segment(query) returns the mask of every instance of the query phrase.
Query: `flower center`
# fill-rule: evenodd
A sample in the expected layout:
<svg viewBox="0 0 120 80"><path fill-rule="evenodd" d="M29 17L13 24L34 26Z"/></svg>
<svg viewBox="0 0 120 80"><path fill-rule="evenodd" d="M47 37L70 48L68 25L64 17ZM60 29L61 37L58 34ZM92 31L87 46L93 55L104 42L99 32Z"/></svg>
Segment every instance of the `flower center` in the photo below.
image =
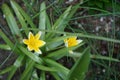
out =
<svg viewBox="0 0 120 80"><path fill-rule="evenodd" d="M68 39L68 47L74 46L77 45L77 40L75 39Z"/></svg>
<svg viewBox="0 0 120 80"><path fill-rule="evenodd" d="M37 46L36 40L32 40L31 42L30 40L30 45L34 47L38 47Z"/></svg>

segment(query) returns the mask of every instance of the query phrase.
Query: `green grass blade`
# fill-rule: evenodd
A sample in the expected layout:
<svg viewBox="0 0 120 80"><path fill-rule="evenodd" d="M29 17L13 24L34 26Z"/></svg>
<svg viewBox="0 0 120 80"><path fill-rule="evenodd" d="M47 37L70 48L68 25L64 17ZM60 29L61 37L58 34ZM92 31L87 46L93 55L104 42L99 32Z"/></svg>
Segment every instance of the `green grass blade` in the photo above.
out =
<svg viewBox="0 0 120 80"><path fill-rule="evenodd" d="M104 41L114 42L114 43L120 43L120 40L112 39L112 38L107 38L102 36L97 36L93 34L83 34L83 33L70 33L70 32L56 31L56 30L42 30L46 32L54 33L55 34L56 33L56 34L66 34L66 35L70 35L70 36L77 36L77 37L82 37L82 38L90 38L90 39L104 40ZM32 28L32 30L37 30ZM31 30L31 29L30 29Z"/></svg>
<svg viewBox="0 0 120 80"><path fill-rule="evenodd" d="M56 72L50 72L51 75L57 80L62 80L59 75L58 76Z"/></svg>
<svg viewBox="0 0 120 80"><path fill-rule="evenodd" d="M24 17L28 24L31 24L29 25L33 28L37 28L36 27L33 22L31 17L18 5L14 0L10 0L12 1L10 2L14 4L14 8L15 6L19 11L23 17Z"/></svg>
<svg viewBox="0 0 120 80"><path fill-rule="evenodd" d="M7 80L11 80L18 68L14 66L13 66L8 77L7 76Z"/></svg>
<svg viewBox="0 0 120 80"><path fill-rule="evenodd" d="M69 69L68 69L60 64L56 62L53 60L46 58L44 58L44 60L46 64L47 65L52 67L56 69L57 70L57 74L63 79L66 78L69 72Z"/></svg>
<svg viewBox="0 0 120 80"><path fill-rule="evenodd" d="M47 42L46 46L48 50L50 50L54 49L62 44L63 44L64 40L67 38L72 37L70 36L61 36L63 37L59 37L51 39L47 39L46 42Z"/></svg>
<svg viewBox="0 0 120 80"><path fill-rule="evenodd" d="M10 66L2 70L0 70L0 75L4 74L12 70L13 66Z"/></svg>
<svg viewBox="0 0 120 80"><path fill-rule="evenodd" d="M98 55L91 55L91 58L96 59L107 60L111 61L120 62L120 60L107 56L109 57L106 56Z"/></svg>
<svg viewBox="0 0 120 80"><path fill-rule="evenodd" d="M1 29L0 30L0 35L5 42L12 48L14 45L7 36L3 33Z"/></svg>
<svg viewBox="0 0 120 80"><path fill-rule="evenodd" d="M12 50L11 49L9 46L9 45L4 44L0 44L0 49L8 50Z"/></svg>
<svg viewBox="0 0 120 80"><path fill-rule="evenodd" d="M2 10L4 14L10 29L13 35L16 35L17 37L21 37L20 31L18 27L15 19L10 9L7 4L3 4L2 6Z"/></svg>
<svg viewBox="0 0 120 80"><path fill-rule="evenodd" d="M16 60L10 72L10 74L7 79L7 80L11 80L14 75L16 71L21 65L22 62L24 58L24 55L20 55Z"/></svg>
<svg viewBox="0 0 120 80"><path fill-rule="evenodd" d="M46 80L45 76L45 72L43 71L42 71L40 76L40 80Z"/></svg>
<svg viewBox="0 0 120 80"><path fill-rule="evenodd" d="M22 28L26 30L25 32L27 36L29 31L28 32L27 27L26 21L20 12L18 8L18 6L17 8L14 2L11 1L13 0L9 1L11 2L12 7L14 10L15 14L16 14L19 21L22 26Z"/></svg>
<svg viewBox="0 0 120 80"><path fill-rule="evenodd" d="M41 70L46 71L58 71L56 69L44 66L39 64L35 64L35 67Z"/></svg>
<svg viewBox="0 0 120 80"><path fill-rule="evenodd" d="M68 49L67 48L64 48L57 50L48 54L46 57L47 57L57 60L64 56L68 54Z"/></svg>
<svg viewBox="0 0 120 80"><path fill-rule="evenodd" d="M48 16L46 12L46 26L47 30L52 30L52 27L50 26L52 26L50 22L49 16Z"/></svg>
<svg viewBox="0 0 120 80"><path fill-rule="evenodd" d="M48 50L54 49L64 43L64 41L67 37L68 38L73 36L61 36L63 37L59 37L51 39L46 40L47 43L46 46Z"/></svg>
<svg viewBox="0 0 120 80"><path fill-rule="evenodd" d="M21 79L19 80L29 80L30 78L31 77L27 74L31 74L32 69L33 70L35 62L33 60L29 59L28 58L26 68L25 69L22 75L21 74ZM26 79L26 77L27 77L27 78Z"/></svg>
<svg viewBox="0 0 120 80"><path fill-rule="evenodd" d="M46 28L46 6L44 1L42 4L41 2L40 10L39 23L39 29L45 30ZM42 32L41 39L44 39L45 37L45 32Z"/></svg>
<svg viewBox="0 0 120 80"><path fill-rule="evenodd" d="M68 78L64 80L84 80L86 71L88 70L89 63L90 61L90 48L88 48L90 47L86 48L82 55L75 64L70 71L67 77Z"/></svg>
<svg viewBox="0 0 120 80"><path fill-rule="evenodd" d="M120 60L107 56L97 55L92 54L91 53L90 58L95 59L97 59L108 60L111 61L120 62ZM73 54L70 54L66 56L75 57L81 57L82 55L82 54L78 52L74 52Z"/></svg>
<svg viewBox="0 0 120 80"><path fill-rule="evenodd" d="M64 43L64 40L68 38L72 37L74 36L63 36L55 38L47 40L46 39L47 44L45 45L53 44L54 42L63 41Z"/></svg>
<svg viewBox="0 0 120 80"><path fill-rule="evenodd" d="M53 26L54 31L55 30L59 30L63 31L65 26L68 21L68 16L71 10L72 5L71 7L70 5L70 7L68 7L66 11L60 16Z"/></svg>
<svg viewBox="0 0 120 80"><path fill-rule="evenodd" d="M63 31L65 27L65 26L69 20L68 18L69 12L70 14L71 8L73 6L69 6L65 12L58 18L53 26L52 25L53 30L58 30ZM49 39L50 37L55 35L56 34L48 33L46 37Z"/></svg>
<svg viewBox="0 0 120 80"><path fill-rule="evenodd" d="M44 63L43 62L43 60L42 59L31 52L26 49L28 48L25 48L19 45L20 46L18 46L23 53L24 54L26 55L34 61L39 63L40 64Z"/></svg>
<svg viewBox="0 0 120 80"><path fill-rule="evenodd" d="M85 44L83 43L80 44L74 47L68 48L66 48L66 47L55 51L50 53L45 57L47 57L57 60L63 57L64 56L70 55L69 54L69 50L74 50L83 45Z"/></svg>
<svg viewBox="0 0 120 80"><path fill-rule="evenodd" d="M10 48L13 49L14 49L15 52L19 54L19 50L16 48L14 48L14 45L10 40L1 30L0 28L0 35L5 42L6 44L7 42L7 46L8 44Z"/></svg>

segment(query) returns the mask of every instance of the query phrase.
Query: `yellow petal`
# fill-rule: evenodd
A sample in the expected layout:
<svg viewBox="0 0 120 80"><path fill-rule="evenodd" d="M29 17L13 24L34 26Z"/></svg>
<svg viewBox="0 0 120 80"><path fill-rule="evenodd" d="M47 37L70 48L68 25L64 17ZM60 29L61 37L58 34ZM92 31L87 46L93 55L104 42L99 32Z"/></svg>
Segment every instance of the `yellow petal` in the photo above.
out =
<svg viewBox="0 0 120 80"><path fill-rule="evenodd" d="M37 53L42 54L41 50L38 48L36 48L35 51Z"/></svg>
<svg viewBox="0 0 120 80"><path fill-rule="evenodd" d="M25 44L29 44L29 40L27 39L23 39L23 43Z"/></svg>
<svg viewBox="0 0 120 80"><path fill-rule="evenodd" d="M78 38L76 37L72 37L68 39L72 40L76 40Z"/></svg>
<svg viewBox="0 0 120 80"><path fill-rule="evenodd" d="M38 41L37 42L37 46L41 47L47 43L41 40L40 40Z"/></svg>
<svg viewBox="0 0 120 80"><path fill-rule="evenodd" d="M34 38L34 34L33 36L32 32L29 32L28 38L29 40L33 40Z"/></svg>
<svg viewBox="0 0 120 80"><path fill-rule="evenodd" d="M64 41L66 44L67 40L67 39L65 39Z"/></svg>
<svg viewBox="0 0 120 80"><path fill-rule="evenodd" d="M39 39L41 35L42 32L40 31L35 35L35 39Z"/></svg>
<svg viewBox="0 0 120 80"><path fill-rule="evenodd" d="M32 46L29 46L27 47L29 51L30 51L34 50Z"/></svg>

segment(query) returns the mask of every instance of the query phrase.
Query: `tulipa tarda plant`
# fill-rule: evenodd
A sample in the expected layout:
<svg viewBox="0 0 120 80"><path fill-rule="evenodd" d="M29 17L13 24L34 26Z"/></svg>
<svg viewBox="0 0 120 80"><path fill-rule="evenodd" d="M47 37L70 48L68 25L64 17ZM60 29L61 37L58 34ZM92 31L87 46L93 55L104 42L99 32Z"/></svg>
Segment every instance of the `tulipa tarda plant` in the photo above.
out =
<svg viewBox="0 0 120 80"><path fill-rule="evenodd" d="M69 56L69 50L72 51L79 47L85 44L78 40L76 40L77 36L67 35L69 36L62 36L60 35L61 33L56 34L57 30L60 31L64 31L65 27L69 20L72 15L69 13L75 13L75 11L71 11L73 7L71 6L69 6L61 16L57 20L55 23L56 24L51 25L50 20L46 12L46 7L45 2L41 3L40 7L39 18L39 22L38 27L34 24L30 16L28 16L20 6L13 0L10 1L11 5L11 9L13 9L15 14L17 17L21 25L20 29L18 26L14 16L10 9L10 8L7 4L3 4L2 6L2 10L11 32L13 37L13 38L12 42L7 36L1 29L0 32L1 36L6 43L6 44L10 49L11 50L18 55L18 57L14 63L14 64L2 71L1 72L0 74L5 74L3 73L9 72L8 78L6 79L10 80L13 78L16 73L16 71L22 67L24 67L24 69L21 74L20 76L20 80L24 80L35 79L45 80L45 73L48 72L57 80L69 80L78 79L78 77L73 77L73 79L70 79L70 76L73 75L74 70L78 68L75 67L79 66L78 63L84 58L79 58L81 59L77 61L75 66L73 70L69 71L71 70L69 69L57 62L55 61L65 56ZM87 49L84 52L83 50L82 56L84 57L85 63L86 64L84 70L82 68L83 68L81 65L81 70L82 69L78 75L84 78L86 74L82 75L83 72L84 74L87 70L90 59L90 55L89 48L85 48ZM75 8L77 11L77 6ZM16 46L14 45L16 42Z"/></svg>
<svg viewBox="0 0 120 80"><path fill-rule="evenodd" d="M34 24L34 18L31 18L14 0L10 0L10 6L4 3L1 8L5 17L5 18L10 30L10 36L7 36L1 28L0 30L0 34L1 38L5 41L6 44L0 44L2 45L6 45L6 48L3 49L7 50L12 51L18 56L12 65L3 70L0 70L0 75L2 75L6 73L9 73L7 79L8 80L12 80L12 79L16 73L16 72L20 70L20 67L24 69L20 71L22 75L19 75L19 79L22 80L46 80L46 73L48 73L52 76L53 76L55 80L84 80L85 77L87 72L90 61L90 58L94 58L103 59L109 60L118 61L118 60L112 58L108 58L103 56L90 54L90 47L83 44L87 43L81 38L83 37L90 38L94 38L109 41L118 42L120 41L105 38L103 37L98 37L94 36L90 37L90 36L79 33L71 33L65 32L65 29L69 21L73 15L79 7L80 4L75 5L73 6L69 6L59 17L56 21L52 24L49 17L50 15L47 14L47 8L44 1L41 3L39 13L34 16L39 18L38 24ZM70 69L65 66L64 66L58 62L57 61L63 57L66 57L64 56L73 58L75 62L72 67L71 69ZM83 47L83 46L87 48L84 49L80 51L82 52L76 52L76 49ZM12 37L12 40L9 38Z"/></svg>

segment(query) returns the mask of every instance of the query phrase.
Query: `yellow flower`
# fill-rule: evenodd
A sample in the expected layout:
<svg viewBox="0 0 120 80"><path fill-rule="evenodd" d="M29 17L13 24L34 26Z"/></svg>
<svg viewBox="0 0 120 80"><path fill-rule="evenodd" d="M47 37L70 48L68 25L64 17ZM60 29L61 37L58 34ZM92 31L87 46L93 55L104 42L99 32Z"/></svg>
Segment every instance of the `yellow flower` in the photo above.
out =
<svg viewBox="0 0 120 80"><path fill-rule="evenodd" d="M72 47L77 45L83 41L81 40L77 40L77 37L69 37L71 38L66 38L68 39L64 40L66 48L67 47Z"/></svg>
<svg viewBox="0 0 120 80"><path fill-rule="evenodd" d="M45 46L45 42L39 39L41 35L41 34L40 30L35 36L30 32L29 31L28 39L23 39L23 43L26 44L29 51L33 51L33 50L38 53L41 54L42 53L40 49L39 48L43 46L44 44Z"/></svg>

